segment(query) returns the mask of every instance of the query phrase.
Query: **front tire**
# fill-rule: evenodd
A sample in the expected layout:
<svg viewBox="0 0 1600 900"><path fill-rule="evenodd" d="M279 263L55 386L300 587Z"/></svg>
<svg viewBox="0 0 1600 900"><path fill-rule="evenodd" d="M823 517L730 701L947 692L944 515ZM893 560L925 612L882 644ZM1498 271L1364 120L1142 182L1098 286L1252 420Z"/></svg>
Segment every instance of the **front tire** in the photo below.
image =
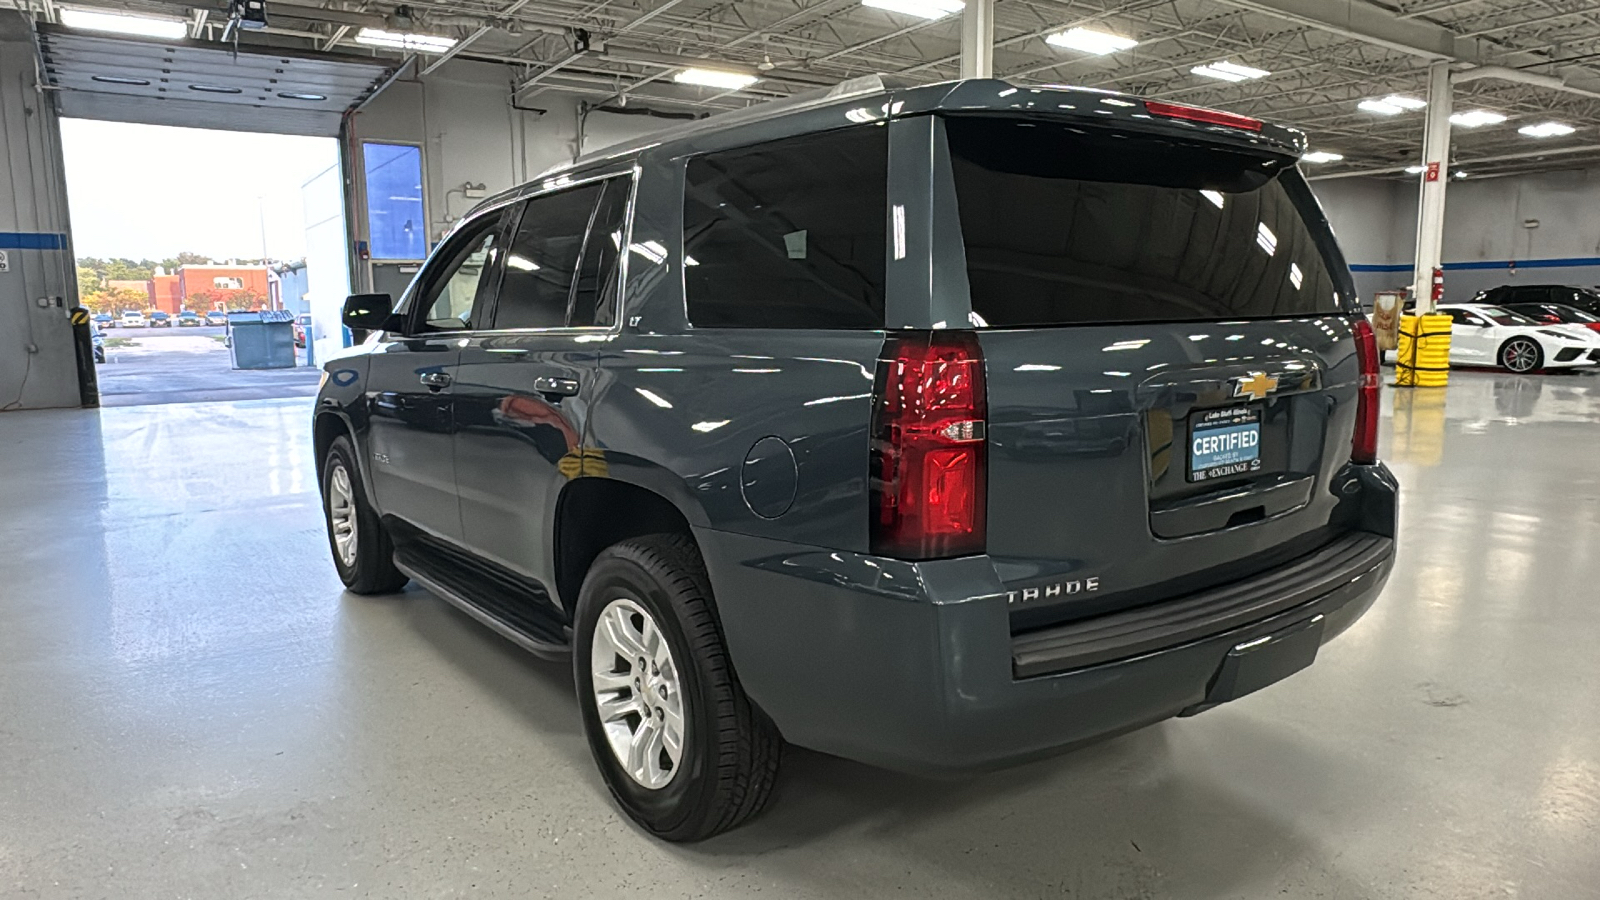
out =
<svg viewBox="0 0 1600 900"><path fill-rule="evenodd" d="M725 648L701 557L688 536L661 534L621 542L602 552L587 573L577 605L573 640L575 681L590 747L611 794L629 817L656 836L669 841L698 841L739 825L762 809L770 797L779 766L782 742L775 725L743 694Z"/></svg>
<svg viewBox="0 0 1600 900"><path fill-rule="evenodd" d="M322 467L322 492L325 517L333 559L341 579L349 591L359 594L393 593L403 588L409 579L395 567L393 560L394 548L387 532L365 494L353 446L347 436L341 435L332 441Z"/></svg>
<svg viewBox="0 0 1600 900"><path fill-rule="evenodd" d="M1514 338L1504 343L1499 352L1499 360L1502 366L1509 371L1520 374L1524 374L1538 370L1543 364L1542 347L1535 341L1528 338Z"/></svg>

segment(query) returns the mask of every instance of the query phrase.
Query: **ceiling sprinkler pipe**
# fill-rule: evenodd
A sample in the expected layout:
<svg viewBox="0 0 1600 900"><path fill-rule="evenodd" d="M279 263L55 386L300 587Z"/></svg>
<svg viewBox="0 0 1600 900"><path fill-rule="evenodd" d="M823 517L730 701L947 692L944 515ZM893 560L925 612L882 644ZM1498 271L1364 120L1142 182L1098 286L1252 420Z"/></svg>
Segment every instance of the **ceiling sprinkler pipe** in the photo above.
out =
<svg viewBox="0 0 1600 900"><path fill-rule="evenodd" d="M1542 87L1593 98L1600 98L1600 92L1591 91L1571 86L1559 77L1530 72L1525 70L1496 65L1489 65L1454 71L1452 75L1452 83L1459 84L1487 78L1491 78Z"/></svg>

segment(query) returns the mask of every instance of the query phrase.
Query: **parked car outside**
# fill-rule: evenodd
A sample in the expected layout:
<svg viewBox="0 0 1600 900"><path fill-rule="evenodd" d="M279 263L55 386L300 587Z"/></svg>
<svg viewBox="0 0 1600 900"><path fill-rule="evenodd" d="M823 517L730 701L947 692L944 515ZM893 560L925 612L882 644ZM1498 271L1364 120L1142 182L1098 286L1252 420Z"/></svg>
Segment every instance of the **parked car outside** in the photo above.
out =
<svg viewBox="0 0 1600 900"><path fill-rule="evenodd" d="M1393 566L1397 482L1376 455L1380 391L1377 347L1345 261L1296 162L1306 147L1301 133L1236 115L1097 91L979 80L890 91L869 77L814 96L697 122L592 156L481 203L440 243L398 305L387 294L349 297L343 323L371 339L325 366L313 440L335 567L353 593L387 593L413 579L533 653L571 659L587 741L613 798L641 827L667 840L697 840L745 821L768 801L785 742L889 768L931 773L983 769L1234 700L1300 670L1372 605Z"/></svg>
<svg viewBox="0 0 1600 900"><path fill-rule="evenodd" d="M141 311L132 310L128 310L121 313L117 323L119 327L130 328L142 328L148 326L148 321Z"/></svg>
<svg viewBox="0 0 1600 900"><path fill-rule="evenodd" d="M204 323L202 319L196 312L189 310L181 310L176 317L177 325L181 327L196 327Z"/></svg>
<svg viewBox="0 0 1600 900"><path fill-rule="evenodd" d="M213 310L205 313L205 323L208 325L227 325L227 313L224 311Z"/></svg>
<svg viewBox="0 0 1600 900"><path fill-rule="evenodd" d="M1582 327L1544 324L1506 309L1484 304L1451 304L1438 306L1438 313L1451 316L1452 322L1449 358L1452 365L1497 366L1514 373L1526 373L1544 369L1573 368L1593 366L1600 362L1600 336Z"/></svg>
<svg viewBox="0 0 1600 900"><path fill-rule="evenodd" d="M115 320L113 316L108 313L101 313L93 315L92 319L93 323L102 328L111 326Z"/></svg>
<svg viewBox="0 0 1600 900"><path fill-rule="evenodd" d="M1562 304L1547 303L1549 304L1512 304L1502 308L1545 324L1573 325L1600 333L1600 316L1596 316L1576 308Z"/></svg>
<svg viewBox="0 0 1600 900"><path fill-rule="evenodd" d="M150 325L153 327L172 327L173 323L171 315L164 311L156 310L149 313Z"/></svg>

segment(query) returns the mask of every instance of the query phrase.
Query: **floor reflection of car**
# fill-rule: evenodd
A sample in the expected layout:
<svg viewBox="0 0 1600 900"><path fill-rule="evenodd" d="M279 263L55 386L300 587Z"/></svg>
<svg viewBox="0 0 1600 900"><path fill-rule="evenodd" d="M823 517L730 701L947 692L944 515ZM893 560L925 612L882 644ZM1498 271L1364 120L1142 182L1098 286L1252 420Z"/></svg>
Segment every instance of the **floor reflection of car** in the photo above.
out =
<svg viewBox="0 0 1600 900"><path fill-rule="evenodd" d="M227 313L223 311L218 311L214 310L206 313L205 318L205 324L210 325L227 325Z"/></svg>
<svg viewBox="0 0 1600 900"><path fill-rule="evenodd" d="M202 324L202 318L196 313L189 310L183 310L176 316L177 325L181 327L196 327Z"/></svg>
<svg viewBox="0 0 1600 900"><path fill-rule="evenodd" d="M148 323L142 312L130 310L122 312L117 322L118 327L131 328L140 328L147 327Z"/></svg>
<svg viewBox="0 0 1600 900"><path fill-rule="evenodd" d="M1585 329L1571 330L1572 326L1548 325L1499 307L1479 304L1441 305L1437 311L1452 318L1450 361L1452 365L1497 366L1516 373L1527 373L1542 369L1588 367L1600 362L1600 344Z"/></svg>
<svg viewBox="0 0 1600 900"><path fill-rule="evenodd" d="M150 323L151 327L172 327L173 323L172 319L169 313L160 310L154 311L150 314Z"/></svg>

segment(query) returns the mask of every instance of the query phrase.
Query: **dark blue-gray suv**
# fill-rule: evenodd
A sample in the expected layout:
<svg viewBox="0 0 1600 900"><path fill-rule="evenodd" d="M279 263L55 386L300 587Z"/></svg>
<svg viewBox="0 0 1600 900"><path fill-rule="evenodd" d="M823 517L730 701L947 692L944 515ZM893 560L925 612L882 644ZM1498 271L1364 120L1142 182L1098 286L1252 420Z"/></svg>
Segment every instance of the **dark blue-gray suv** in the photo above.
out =
<svg viewBox="0 0 1600 900"><path fill-rule="evenodd" d="M1393 564L1397 483L1376 457L1379 361L1346 264L1296 162L1305 145L1300 133L1236 115L1097 91L978 81L905 88L872 77L826 92L707 119L575 163L483 203L444 237L402 298L359 294L346 301L345 324L370 335L327 369L316 412L315 443L335 565L352 592L382 594L413 580L535 654L572 656L588 740L611 793L634 821L667 840L696 840L741 823L769 799L784 742L896 769L938 773L996 766L1234 699L1300 670L1374 602Z"/></svg>

